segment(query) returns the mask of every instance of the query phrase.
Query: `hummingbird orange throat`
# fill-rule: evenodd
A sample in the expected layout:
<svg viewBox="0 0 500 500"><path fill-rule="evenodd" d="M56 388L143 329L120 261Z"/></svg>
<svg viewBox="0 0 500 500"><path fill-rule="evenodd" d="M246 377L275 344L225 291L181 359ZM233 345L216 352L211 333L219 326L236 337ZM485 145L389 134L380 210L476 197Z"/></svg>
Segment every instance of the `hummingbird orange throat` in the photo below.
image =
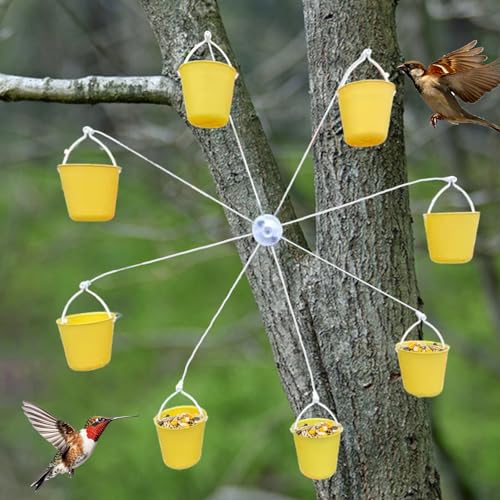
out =
<svg viewBox="0 0 500 500"><path fill-rule="evenodd" d="M94 416L89 418L83 428L79 432L64 421L58 419L32 403L23 401L22 410L36 431L57 449L57 453L46 470L31 486L37 490L48 480L59 474L68 474L72 476L75 468L84 463L92 454L99 439L110 423L116 420L127 418L137 417L138 415L112 417Z"/></svg>

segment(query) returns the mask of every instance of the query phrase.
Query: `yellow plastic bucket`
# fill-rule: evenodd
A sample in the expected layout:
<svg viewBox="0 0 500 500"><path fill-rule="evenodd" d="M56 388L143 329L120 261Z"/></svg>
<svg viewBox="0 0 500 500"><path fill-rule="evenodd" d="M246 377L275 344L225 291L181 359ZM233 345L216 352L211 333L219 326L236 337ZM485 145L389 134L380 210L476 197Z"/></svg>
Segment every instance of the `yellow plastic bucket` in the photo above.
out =
<svg viewBox="0 0 500 500"><path fill-rule="evenodd" d="M340 443L340 437L343 430L342 426L337 422L331 419L319 418L306 418L294 423L290 429L293 435L299 468L301 472L304 476L314 480L322 480L327 479L335 474L337 467L338 458ZM296 435L295 429L304 424L312 424L326 421L340 427L337 431L330 435L312 438Z"/></svg>
<svg viewBox="0 0 500 500"><path fill-rule="evenodd" d="M117 317L116 313L111 313L103 312L91 312L75 314L66 316L64 321L60 318L56 321L59 331L64 350L65 355L68 365L72 370L79 371L91 371L105 366L111 361L114 324Z"/></svg>
<svg viewBox="0 0 500 500"><path fill-rule="evenodd" d="M235 80L237 76L237 72L234 67L221 62L215 61L200 60L183 63L179 68L187 117L190 124L196 127L205 128L219 128L225 126L228 122L231 109Z"/></svg>
<svg viewBox="0 0 500 500"><path fill-rule="evenodd" d="M346 84L338 89L339 106L345 142L349 145L355 147L368 147L380 145L387 139L390 121L393 99L396 88L393 83L383 80L375 79L371 80L362 80Z"/></svg>
<svg viewBox="0 0 500 500"><path fill-rule="evenodd" d="M461 264L469 262L473 257L476 238L480 216L480 212L472 211L470 212L444 212L428 213L424 214L424 223L427 242L430 259L435 263L446 264Z"/></svg>
<svg viewBox="0 0 500 500"><path fill-rule="evenodd" d="M413 341L407 341L396 344L396 349L404 388L408 393L417 397L433 397L438 395L443 391L449 346L446 344L446 350L434 352L417 352L402 350L402 347L411 343ZM418 341L431 345L432 341Z"/></svg>
<svg viewBox="0 0 500 500"><path fill-rule="evenodd" d="M115 214L119 180L120 167L112 164L87 164L79 163L71 164L66 163L58 165L58 170L69 216L72 220L89 222L108 221L114 218Z"/></svg>
<svg viewBox="0 0 500 500"><path fill-rule="evenodd" d="M156 428L162 456L164 464L169 468L179 470L190 468L200 461L202 454L204 436L207 414L205 410L201 409L206 419L190 427L177 429L169 429L158 425L157 416L153 419ZM160 418L166 415L176 415L180 413L187 412L193 414L199 414L197 407L192 405L185 405L172 407L161 411Z"/></svg>

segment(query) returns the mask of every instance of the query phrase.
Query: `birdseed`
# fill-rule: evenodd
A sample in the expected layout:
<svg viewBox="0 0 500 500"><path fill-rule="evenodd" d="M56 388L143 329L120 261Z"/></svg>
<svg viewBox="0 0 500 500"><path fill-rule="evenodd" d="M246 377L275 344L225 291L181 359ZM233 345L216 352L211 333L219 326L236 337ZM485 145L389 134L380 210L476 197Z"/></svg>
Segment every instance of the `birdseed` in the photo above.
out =
<svg viewBox="0 0 500 500"><path fill-rule="evenodd" d="M174 415L165 414L161 419L157 418L157 422L159 426L169 429L179 429L193 427L193 426L206 420L206 416L202 415L185 412Z"/></svg>
<svg viewBox="0 0 500 500"><path fill-rule="evenodd" d="M319 438L324 436L328 436L333 434L340 429L340 425L336 424L331 421L326 420L311 424L304 423L300 425L295 429L295 433L299 436L310 438Z"/></svg>
<svg viewBox="0 0 500 500"><path fill-rule="evenodd" d="M447 350L447 346L440 343L435 342L431 343L426 343L417 341L413 341L402 345L400 348L402 350L416 352L442 352Z"/></svg>

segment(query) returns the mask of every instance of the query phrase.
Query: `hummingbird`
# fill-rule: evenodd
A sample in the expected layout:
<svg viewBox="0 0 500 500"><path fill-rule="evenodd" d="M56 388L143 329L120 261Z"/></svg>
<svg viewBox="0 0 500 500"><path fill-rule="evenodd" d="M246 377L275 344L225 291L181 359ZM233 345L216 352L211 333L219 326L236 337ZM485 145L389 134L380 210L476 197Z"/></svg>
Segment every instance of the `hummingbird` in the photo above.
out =
<svg viewBox="0 0 500 500"><path fill-rule="evenodd" d="M90 457L94 450L98 440L111 422L119 419L137 417L138 415L111 417L93 416L88 419L84 427L78 431L62 420L58 419L46 411L32 403L23 400L22 410L35 430L44 438L57 449L57 453L42 475L29 486L37 490L47 481L60 474L69 474L72 478L75 468L81 465Z"/></svg>

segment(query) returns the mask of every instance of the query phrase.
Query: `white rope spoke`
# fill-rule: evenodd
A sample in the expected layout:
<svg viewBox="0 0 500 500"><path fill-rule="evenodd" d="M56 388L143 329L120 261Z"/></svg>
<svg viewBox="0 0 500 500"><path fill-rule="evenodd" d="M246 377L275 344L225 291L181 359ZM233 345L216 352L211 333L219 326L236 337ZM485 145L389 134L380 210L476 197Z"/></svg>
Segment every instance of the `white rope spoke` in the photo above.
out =
<svg viewBox="0 0 500 500"><path fill-rule="evenodd" d="M249 222L253 222L250 218L218 199L194 185L162 166L130 147L111 136L99 130L91 129L87 127L91 130L90 134L98 134L113 142L150 164L176 180L219 205Z"/></svg>
<svg viewBox="0 0 500 500"><path fill-rule="evenodd" d="M199 340L186 363L182 376L176 387L178 390L182 390L184 381L190 366L192 362L203 342L211 330L215 322L224 308L237 286L241 280L260 247L260 245L257 245L230 288L227 294L211 320L208 326Z"/></svg>
<svg viewBox="0 0 500 500"><path fill-rule="evenodd" d="M280 280L283 288L287 303L289 308L299 341L302 350L306 365L309 375L313 396L316 397L317 393L314 376L312 370L307 353L298 322L291 301L288 291L286 282L278 259L275 251L274 247L270 247L277 269Z"/></svg>
<svg viewBox="0 0 500 500"><path fill-rule="evenodd" d="M448 177L434 177L421 179L401 184L373 194L336 206L325 209L290 221L284 222L282 225L284 226L297 223L311 218L329 213L341 209L354 205L390 192L419 183L437 181L446 182L450 185L456 181L456 177L452 176Z"/></svg>
<svg viewBox="0 0 500 500"><path fill-rule="evenodd" d="M293 175L275 211L274 215L277 216L283 205L303 165L309 154L311 149L315 142L323 125L326 120L327 116L331 110L337 97L337 93L336 91L330 102L314 133Z"/></svg>
<svg viewBox="0 0 500 500"><path fill-rule="evenodd" d="M412 306L395 297L375 286L351 273L331 262L325 259L317 254L286 238L282 237L284 241L293 246L314 257L329 266L354 279L375 291L381 294L407 308L411 310L416 313L420 313L420 311Z"/></svg>
<svg viewBox="0 0 500 500"><path fill-rule="evenodd" d="M217 242L193 248L169 255L149 260L131 265L108 271L97 276L88 281L89 285L105 277L131 269L149 265L155 263L172 259L181 256L186 255L222 245L228 243L240 240L248 237L253 234L249 233L248 234L242 235Z"/></svg>

